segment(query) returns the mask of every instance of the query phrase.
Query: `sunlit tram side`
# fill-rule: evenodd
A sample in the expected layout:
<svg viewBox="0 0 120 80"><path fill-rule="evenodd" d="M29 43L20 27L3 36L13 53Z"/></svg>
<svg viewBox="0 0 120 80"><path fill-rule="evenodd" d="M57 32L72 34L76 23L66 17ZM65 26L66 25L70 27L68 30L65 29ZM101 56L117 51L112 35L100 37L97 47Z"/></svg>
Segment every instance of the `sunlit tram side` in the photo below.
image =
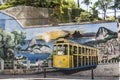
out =
<svg viewBox="0 0 120 80"><path fill-rule="evenodd" d="M53 67L57 69L66 71L68 70L72 71L71 70L85 69L88 68L86 69L95 68L97 66L98 62L98 49L92 47L84 46L86 45L81 45L79 44L66 39L60 38L62 39L59 39L54 43L53 48Z"/></svg>

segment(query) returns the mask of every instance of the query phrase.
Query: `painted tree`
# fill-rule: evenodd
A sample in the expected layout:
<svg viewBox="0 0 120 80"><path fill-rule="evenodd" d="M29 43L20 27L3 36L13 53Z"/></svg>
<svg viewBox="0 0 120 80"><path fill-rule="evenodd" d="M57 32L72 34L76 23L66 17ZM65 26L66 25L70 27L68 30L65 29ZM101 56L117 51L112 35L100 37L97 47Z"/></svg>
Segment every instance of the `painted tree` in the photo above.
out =
<svg viewBox="0 0 120 80"><path fill-rule="evenodd" d="M1 30L0 33L0 57L4 59L5 60L9 60L14 59L14 52L15 48L17 45L22 43L22 42L25 38L25 34L22 33L24 32L15 32L18 34L14 34L15 31L13 31L13 33L3 30ZM18 37L18 35L19 35L19 36ZM16 38L16 36L17 36L17 37Z"/></svg>

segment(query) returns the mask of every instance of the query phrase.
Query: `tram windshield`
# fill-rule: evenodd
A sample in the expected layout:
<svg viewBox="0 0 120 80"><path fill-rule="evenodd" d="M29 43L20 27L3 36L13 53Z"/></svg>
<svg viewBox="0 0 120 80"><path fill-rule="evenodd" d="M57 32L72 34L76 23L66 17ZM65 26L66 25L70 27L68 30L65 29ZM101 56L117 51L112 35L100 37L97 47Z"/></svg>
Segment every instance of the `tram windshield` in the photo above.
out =
<svg viewBox="0 0 120 80"><path fill-rule="evenodd" d="M54 44L53 50L54 54L56 54L57 48L56 44L55 46Z"/></svg>
<svg viewBox="0 0 120 80"><path fill-rule="evenodd" d="M58 45L58 55L62 55L63 52L62 45Z"/></svg>
<svg viewBox="0 0 120 80"><path fill-rule="evenodd" d="M64 44L62 47L62 45L58 45L58 55L67 55L68 53L68 45Z"/></svg>
<svg viewBox="0 0 120 80"><path fill-rule="evenodd" d="M64 56L65 55L69 54L68 53L68 45L63 45Z"/></svg>
<svg viewBox="0 0 120 80"><path fill-rule="evenodd" d="M53 50L54 54L57 55L67 55L68 53L68 45L54 45Z"/></svg>

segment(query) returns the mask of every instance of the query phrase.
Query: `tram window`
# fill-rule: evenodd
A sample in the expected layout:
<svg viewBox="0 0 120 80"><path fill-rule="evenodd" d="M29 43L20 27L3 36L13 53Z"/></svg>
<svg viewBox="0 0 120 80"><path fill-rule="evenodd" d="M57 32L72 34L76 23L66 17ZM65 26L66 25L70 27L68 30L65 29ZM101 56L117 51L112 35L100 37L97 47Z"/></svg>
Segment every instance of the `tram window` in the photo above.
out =
<svg viewBox="0 0 120 80"><path fill-rule="evenodd" d="M62 55L62 45L58 45L58 55Z"/></svg>
<svg viewBox="0 0 120 80"><path fill-rule="evenodd" d="M93 54L93 50L91 50L91 54Z"/></svg>
<svg viewBox="0 0 120 80"><path fill-rule="evenodd" d="M96 51L96 56L97 54L97 49Z"/></svg>
<svg viewBox="0 0 120 80"><path fill-rule="evenodd" d="M70 44L70 55L72 55L72 46Z"/></svg>
<svg viewBox="0 0 120 80"><path fill-rule="evenodd" d="M75 55L76 53L77 55L77 47L75 45L73 49Z"/></svg>
<svg viewBox="0 0 120 80"><path fill-rule="evenodd" d="M88 54L88 49L86 47L86 54Z"/></svg>
<svg viewBox="0 0 120 80"><path fill-rule="evenodd" d="M81 54L81 47L79 47L79 54Z"/></svg>
<svg viewBox="0 0 120 80"><path fill-rule="evenodd" d="M89 56L89 64L91 64L91 56Z"/></svg>
<svg viewBox="0 0 120 80"><path fill-rule="evenodd" d="M82 53L84 53L84 48L82 46Z"/></svg>
<svg viewBox="0 0 120 80"><path fill-rule="evenodd" d="M96 65L96 57L94 55L94 62Z"/></svg>
<svg viewBox="0 0 120 80"><path fill-rule="evenodd" d="M94 57L92 55L92 64L94 64Z"/></svg>
<svg viewBox="0 0 120 80"><path fill-rule="evenodd" d="M94 51L93 49L93 53L94 55Z"/></svg>
<svg viewBox="0 0 120 80"><path fill-rule="evenodd" d="M64 45L63 47L64 51L64 55L67 55L68 53L68 45Z"/></svg>
<svg viewBox="0 0 120 80"><path fill-rule="evenodd" d="M57 48L58 47L54 46L53 49L54 54L56 54Z"/></svg>
<svg viewBox="0 0 120 80"><path fill-rule="evenodd" d="M89 54L90 50L91 49L86 49L86 53Z"/></svg>
<svg viewBox="0 0 120 80"><path fill-rule="evenodd" d="M79 66L81 66L81 56L79 56L78 59L79 63L78 61Z"/></svg>
<svg viewBox="0 0 120 80"><path fill-rule="evenodd" d="M62 45L58 45L58 51L61 51L62 49Z"/></svg>

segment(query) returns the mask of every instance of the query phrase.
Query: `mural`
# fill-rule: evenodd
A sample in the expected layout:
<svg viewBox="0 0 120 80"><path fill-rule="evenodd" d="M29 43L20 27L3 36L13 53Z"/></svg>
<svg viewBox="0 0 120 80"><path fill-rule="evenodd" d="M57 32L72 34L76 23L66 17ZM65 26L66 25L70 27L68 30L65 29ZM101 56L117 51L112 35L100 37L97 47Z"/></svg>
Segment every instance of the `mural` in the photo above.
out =
<svg viewBox="0 0 120 80"><path fill-rule="evenodd" d="M17 58L21 58L24 57L34 62L38 59L42 60L45 59L51 54L52 50L52 46L56 39L57 40L59 38L66 38L66 39L74 41L80 44L86 45L98 48L100 51L99 57L99 61L105 60L109 60L116 59L118 58L120 54L119 53L120 50L119 45L117 41L117 26L118 26L117 22L112 22L94 23L80 24L64 25L54 26L38 28L22 28L18 22L14 19L6 14L0 13L0 25L1 31L0 35L1 44L4 46L1 46L0 50L2 54L0 54L1 56L5 56L3 54L7 52L5 52L4 47L6 47L5 49L12 50L12 51ZM12 44L12 46L5 45L4 44L4 43L8 43L10 45ZM5 34L2 36L3 32ZM8 57L7 54L6 55L6 57ZM4 40L5 39L7 40Z"/></svg>
<svg viewBox="0 0 120 80"><path fill-rule="evenodd" d="M36 35L35 38L35 39L39 41L43 41L47 43L48 43L49 47L56 39L61 38L66 38L66 39L74 41L80 44L86 45L98 48L100 50L99 57L99 61L107 60L118 59L119 55L120 55L119 52L120 51L118 42L117 41L117 26L112 27L110 26L100 26L102 25L96 26L91 26L89 25L96 25L94 24L88 24L89 26L85 26L84 27L80 25L76 27L76 25L72 26L74 27L69 26L65 26L58 30L58 29L56 30L44 32ZM105 23L100 23L103 24Z"/></svg>

